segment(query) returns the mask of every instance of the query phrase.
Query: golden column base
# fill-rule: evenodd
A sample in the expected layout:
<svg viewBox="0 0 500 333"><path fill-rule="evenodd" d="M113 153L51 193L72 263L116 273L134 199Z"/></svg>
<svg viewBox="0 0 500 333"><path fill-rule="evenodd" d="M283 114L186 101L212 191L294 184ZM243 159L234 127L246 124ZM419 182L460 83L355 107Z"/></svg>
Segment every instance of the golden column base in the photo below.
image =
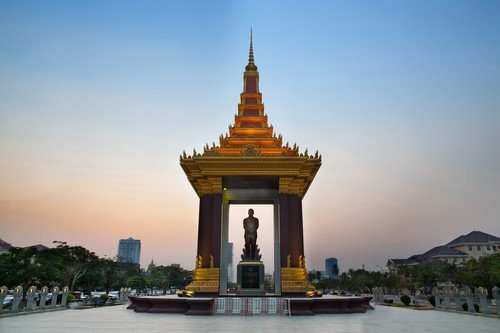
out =
<svg viewBox="0 0 500 333"><path fill-rule="evenodd" d="M282 289L282 293L305 293L308 291L314 291L315 289L309 282L307 276L307 270L302 267L295 267L291 268L281 268Z"/></svg>
<svg viewBox="0 0 500 333"><path fill-rule="evenodd" d="M187 291L192 291L196 293L219 293L219 268L196 268L194 274L193 282L190 283L186 288Z"/></svg>

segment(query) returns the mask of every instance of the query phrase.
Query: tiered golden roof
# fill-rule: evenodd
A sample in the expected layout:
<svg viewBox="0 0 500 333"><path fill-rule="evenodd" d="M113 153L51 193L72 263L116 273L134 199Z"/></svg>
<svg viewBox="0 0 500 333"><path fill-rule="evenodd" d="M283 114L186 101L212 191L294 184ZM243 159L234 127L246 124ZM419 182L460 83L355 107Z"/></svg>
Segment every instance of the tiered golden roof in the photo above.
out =
<svg viewBox="0 0 500 333"><path fill-rule="evenodd" d="M280 187L284 192L295 193L303 197L321 164L321 157L317 152L310 156L307 149L301 154L297 145L283 144L283 136L274 132L273 126L268 124L268 118L264 111L264 106L259 88L259 74L258 69L254 62L252 35L250 42L249 58L243 77L244 85L233 124L229 126L229 133L219 137L219 145L205 146L201 154L194 150L192 155L187 155L184 151L180 158L180 163L193 187L199 196L220 191L222 182L220 177L227 176L274 176L280 178Z"/></svg>
<svg viewBox="0 0 500 333"><path fill-rule="evenodd" d="M251 36L250 43L249 60L244 73L244 86L243 91L240 96L240 102L238 106L238 113L235 115L234 124L229 126L229 135L220 136L219 140L220 146L205 147L203 156L299 156L298 146L290 147L288 143L284 146L282 140L282 135L277 135L274 133L273 126L268 124L268 118L264 111L264 106L259 88L259 74L258 69L254 62L253 47L253 41Z"/></svg>

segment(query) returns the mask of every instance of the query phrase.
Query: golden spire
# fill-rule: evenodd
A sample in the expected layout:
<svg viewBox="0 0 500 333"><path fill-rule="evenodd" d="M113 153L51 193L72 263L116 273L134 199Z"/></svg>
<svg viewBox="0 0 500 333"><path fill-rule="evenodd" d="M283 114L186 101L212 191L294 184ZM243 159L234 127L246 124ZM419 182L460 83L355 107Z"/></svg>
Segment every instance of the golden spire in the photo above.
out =
<svg viewBox="0 0 500 333"><path fill-rule="evenodd" d="M249 61L247 66L246 66L245 70L252 70L256 71L257 70L257 66L254 63L253 44L253 32L251 27L250 45L249 52Z"/></svg>
<svg viewBox="0 0 500 333"><path fill-rule="evenodd" d="M253 32L251 27L250 45L249 54L249 63L254 64L253 46Z"/></svg>

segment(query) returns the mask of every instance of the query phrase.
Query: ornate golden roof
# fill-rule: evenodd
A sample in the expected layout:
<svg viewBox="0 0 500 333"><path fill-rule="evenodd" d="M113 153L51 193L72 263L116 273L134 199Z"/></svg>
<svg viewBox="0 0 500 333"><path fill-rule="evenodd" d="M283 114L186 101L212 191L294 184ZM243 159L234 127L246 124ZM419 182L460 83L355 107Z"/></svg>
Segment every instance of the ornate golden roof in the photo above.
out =
<svg viewBox="0 0 500 333"><path fill-rule="evenodd" d="M180 158L180 163L195 190L200 196L208 193L219 192L222 187L222 176L275 176L280 178L280 191L287 191L303 196L313 179L321 164L321 157L317 152L310 156L307 149L303 153L299 153L299 148L295 143L292 147L287 143L283 144L282 134L276 135L272 125L268 125L268 118L264 111L264 106L259 88L259 73L254 61L252 34L250 41L249 60L243 76L244 85L238 106L238 112L235 116L233 124L229 126L229 133L219 137L219 145L205 146L203 152L199 153L194 150L192 155L188 156L184 151Z"/></svg>

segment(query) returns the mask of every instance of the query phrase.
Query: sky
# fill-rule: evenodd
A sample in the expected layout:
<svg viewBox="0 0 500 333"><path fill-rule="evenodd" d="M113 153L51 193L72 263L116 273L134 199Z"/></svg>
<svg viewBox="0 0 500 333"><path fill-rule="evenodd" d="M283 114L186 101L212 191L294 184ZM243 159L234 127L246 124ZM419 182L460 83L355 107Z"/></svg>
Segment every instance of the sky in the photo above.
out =
<svg viewBox="0 0 500 333"><path fill-rule="evenodd" d="M144 268L152 259L158 264L180 263L185 268L194 269L197 237L198 199L179 164L179 154L215 142L233 120L242 88L242 75L248 58L249 30L253 26L255 58L260 74L260 87L269 120L286 141L322 154L323 164L303 201L305 253L308 269L323 270L325 257L338 257L340 270L364 267L377 270L390 258L405 258L428 250L476 229L500 237L500 1L125 1L0 1L0 238L18 247L61 240L88 248L100 256L115 257L119 239L133 237L142 241L141 263ZM272 267L272 227L272 213L269 207L256 207L255 215L262 221L259 239L266 267ZM239 229L247 207L235 205L230 212L230 240L235 241L235 261L244 235Z"/></svg>

